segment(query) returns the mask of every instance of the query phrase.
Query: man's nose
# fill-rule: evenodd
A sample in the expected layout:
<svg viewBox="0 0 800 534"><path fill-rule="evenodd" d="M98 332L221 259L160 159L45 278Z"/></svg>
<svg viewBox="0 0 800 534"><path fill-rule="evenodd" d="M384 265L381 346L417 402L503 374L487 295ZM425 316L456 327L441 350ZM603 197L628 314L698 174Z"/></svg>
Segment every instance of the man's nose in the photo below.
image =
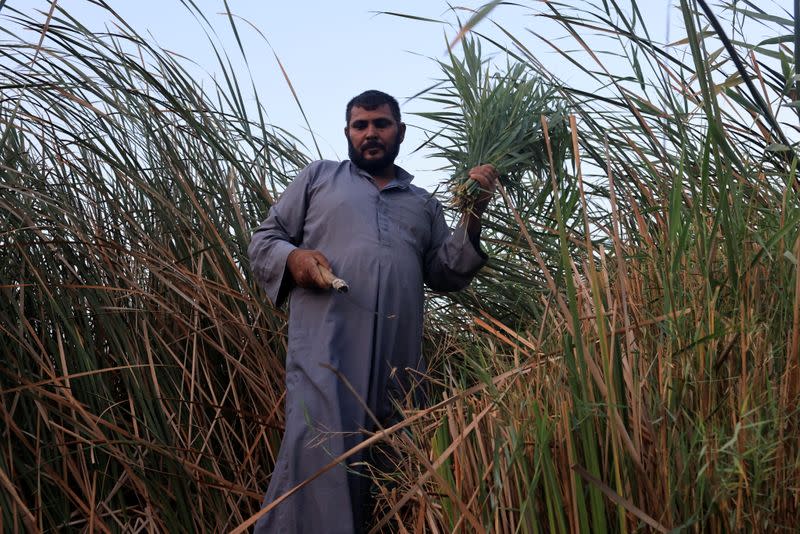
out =
<svg viewBox="0 0 800 534"><path fill-rule="evenodd" d="M370 124L367 126L366 133L366 137L371 138L377 137L377 129L374 124Z"/></svg>

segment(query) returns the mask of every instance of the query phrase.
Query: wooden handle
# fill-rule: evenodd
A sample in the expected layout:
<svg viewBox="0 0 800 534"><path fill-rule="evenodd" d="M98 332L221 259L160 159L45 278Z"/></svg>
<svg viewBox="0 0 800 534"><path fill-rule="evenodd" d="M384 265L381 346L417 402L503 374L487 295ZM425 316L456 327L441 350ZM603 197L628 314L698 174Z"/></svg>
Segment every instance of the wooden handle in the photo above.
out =
<svg viewBox="0 0 800 534"><path fill-rule="evenodd" d="M347 282L335 276L332 272L321 265L317 264L320 272L323 278L327 284L335 290L340 293L346 293L350 290Z"/></svg>

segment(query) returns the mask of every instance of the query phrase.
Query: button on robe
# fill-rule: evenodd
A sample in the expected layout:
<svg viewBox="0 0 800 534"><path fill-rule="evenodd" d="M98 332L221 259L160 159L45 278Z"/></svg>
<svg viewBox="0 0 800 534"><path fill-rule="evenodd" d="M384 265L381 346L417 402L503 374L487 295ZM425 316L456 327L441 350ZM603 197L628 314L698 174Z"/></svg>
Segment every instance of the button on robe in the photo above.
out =
<svg viewBox="0 0 800 534"><path fill-rule="evenodd" d="M380 191L370 176L351 162L318 161L305 168L287 188L253 236L249 249L252 270L271 302L279 307L288 294L290 302L286 366L285 433L265 499L265 505L324 468L332 459L362 441L362 429L375 429L364 403L382 423L393 415L392 396L408 385L406 369L425 371L421 350L423 319L423 282L436 292L463 289L486 261L486 257L470 240L461 224L451 233L445 222L442 206L430 193L411 184L412 176L397 166L397 177ZM354 533L366 487L342 465L331 469L265 515L256 525L256 532L285 533ZM285 263L290 252L296 248L320 250L328 259L335 274L349 283L350 293L294 287ZM350 388L337 376L337 372L348 380ZM361 457L351 457L349 464Z"/></svg>

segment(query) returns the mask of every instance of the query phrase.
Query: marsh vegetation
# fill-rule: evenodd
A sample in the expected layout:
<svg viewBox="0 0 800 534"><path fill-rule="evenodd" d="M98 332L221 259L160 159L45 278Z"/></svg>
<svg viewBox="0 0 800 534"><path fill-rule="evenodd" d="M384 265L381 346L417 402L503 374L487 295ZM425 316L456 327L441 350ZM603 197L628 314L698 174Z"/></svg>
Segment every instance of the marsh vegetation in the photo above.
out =
<svg viewBox="0 0 800 534"><path fill-rule="evenodd" d="M448 180L469 164L460 146L500 139L512 175L490 208L483 241L492 259L468 291L429 299L425 347L437 396L425 410L404 407L406 419L370 439L387 442L403 454L392 473L378 473L380 528L398 532L796 531L800 494L798 399L800 395L800 186L797 175L799 57L795 13L746 1L712 9L702 0L677 2L685 34L663 44L650 37L636 2L504 5L503 16L535 14L564 34L557 42L505 31L513 46L502 51L480 28L505 29L495 1L468 17L437 84L427 92L431 150L445 157ZM285 313L266 304L249 271L245 253L251 232L279 192L313 156L288 132L265 121L265 106L241 84L221 49L217 85L201 85L179 57L153 45L120 19L114 32L91 33L59 3L49 14L29 14L0 3L5 35L0 52L0 531L230 531L258 512L281 436ZM537 84L553 105L525 126L542 137L532 145L512 131L498 137L480 90L506 75ZM558 79L537 57L545 46L582 74L580 88ZM587 34L603 36L608 55L586 41Z"/></svg>

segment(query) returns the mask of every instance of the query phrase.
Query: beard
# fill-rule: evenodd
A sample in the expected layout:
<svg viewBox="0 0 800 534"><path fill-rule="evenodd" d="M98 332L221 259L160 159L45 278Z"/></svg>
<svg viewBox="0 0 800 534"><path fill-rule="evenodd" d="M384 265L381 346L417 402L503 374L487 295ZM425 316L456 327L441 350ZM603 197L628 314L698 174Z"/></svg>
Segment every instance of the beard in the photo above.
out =
<svg viewBox="0 0 800 534"><path fill-rule="evenodd" d="M394 142L385 147L382 143L375 141L367 142L359 149L353 146L352 142L348 137L348 151L349 159L361 169L371 174L379 173L391 166L399 153L400 143ZM363 152L375 147L384 149L384 155L377 159L367 159L363 156Z"/></svg>

